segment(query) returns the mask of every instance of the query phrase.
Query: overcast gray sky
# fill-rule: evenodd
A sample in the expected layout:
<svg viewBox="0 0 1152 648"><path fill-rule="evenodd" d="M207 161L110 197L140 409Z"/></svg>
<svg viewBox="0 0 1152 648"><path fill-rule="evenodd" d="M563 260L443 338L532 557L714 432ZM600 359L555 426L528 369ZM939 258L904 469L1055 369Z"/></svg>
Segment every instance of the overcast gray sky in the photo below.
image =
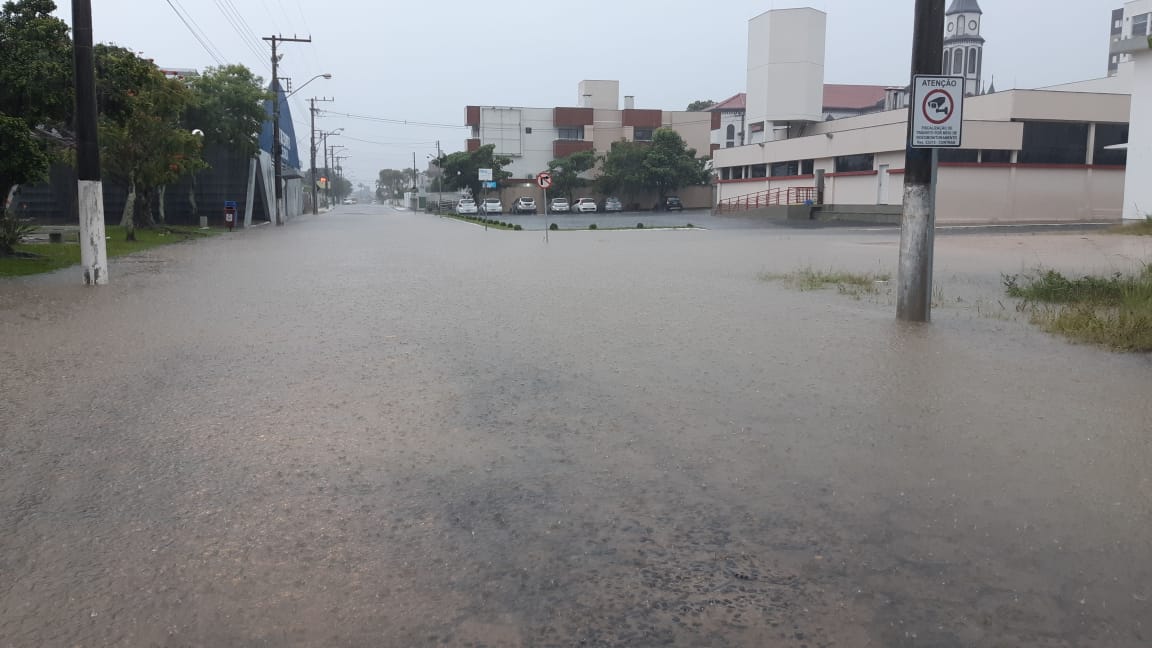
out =
<svg viewBox="0 0 1152 648"><path fill-rule="evenodd" d="M810 6L829 12L826 81L832 83L899 84L908 82L913 0L709 1L697 0L586 0L573 4L519 0L488 2L457 0L386 2L375 0L306 1L296 0L93 0L95 39L135 49L163 66L199 68L218 64L177 16L181 11L224 61L243 63L269 80L270 68L263 35L312 35L313 44L285 44L281 71L299 85L318 73L332 72L333 80L316 80L292 99L301 149L307 151L308 117L304 99L317 95L336 98L324 108L349 114L450 125L446 127L411 126L329 115L317 121L325 131L343 126L350 159L344 164L352 180L372 184L379 169L411 167L413 151L422 169L438 140L447 152L462 149L466 104L542 106L577 105L577 83L583 79L619 79L622 93L635 95L638 108L682 109L695 98L721 100L745 89L747 19L770 8ZM1123 0L983 0L986 74L993 73L998 89L1037 87L1105 75L1110 14ZM58 0L60 16L70 22L70 3Z"/></svg>

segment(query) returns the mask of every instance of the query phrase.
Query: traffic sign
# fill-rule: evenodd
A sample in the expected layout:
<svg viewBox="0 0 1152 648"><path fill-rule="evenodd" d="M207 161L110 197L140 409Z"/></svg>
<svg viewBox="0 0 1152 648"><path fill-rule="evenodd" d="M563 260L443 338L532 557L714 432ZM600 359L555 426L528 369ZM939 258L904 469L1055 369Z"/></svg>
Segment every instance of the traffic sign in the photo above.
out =
<svg viewBox="0 0 1152 648"><path fill-rule="evenodd" d="M964 78L959 76L938 76L918 75L913 77L913 122L911 146L915 148L957 148L961 146L962 138L964 91Z"/></svg>
<svg viewBox="0 0 1152 648"><path fill-rule="evenodd" d="M538 186L544 189L548 189L552 186L553 180L551 174L548 172L542 172L537 175L536 179Z"/></svg>
<svg viewBox="0 0 1152 648"><path fill-rule="evenodd" d="M493 170L490 168L479 168L478 171L478 181L493 181Z"/></svg>

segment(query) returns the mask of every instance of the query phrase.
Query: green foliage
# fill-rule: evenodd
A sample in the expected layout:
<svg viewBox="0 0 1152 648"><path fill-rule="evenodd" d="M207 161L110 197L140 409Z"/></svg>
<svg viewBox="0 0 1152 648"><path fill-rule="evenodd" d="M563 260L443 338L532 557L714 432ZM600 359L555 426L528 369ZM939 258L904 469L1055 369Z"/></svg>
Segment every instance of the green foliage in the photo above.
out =
<svg viewBox="0 0 1152 648"><path fill-rule="evenodd" d="M513 229L516 231L522 231L523 228L522 227L520 224L516 224Z"/></svg>
<svg viewBox="0 0 1152 648"><path fill-rule="evenodd" d="M1088 276L1072 279L1052 270L1033 274L1005 276L1003 280L1007 295L1024 300L1019 309L1031 311L1031 321L1048 331L1060 334L1074 340L1107 346L1118 350L1147 352L1152 351L1152 266L1146 266L1141 273L1134 275L1115 273L1107 277Z"/></svg>
<svg viewBox="0 0 1152 648"><path fill-rule="evenodd" d="M0 276L21 276L47 272L79 264L81 260L79 244L73 243L60 244L23 244L16 246L16 251L24 257L0 257ZM110 258L148 249L162 245L198 239L222 233L219 229L205 231L190 227L166 227L140 231L135 241L126 241L123 227L111 226L105 231L109 238L107 245L107 254Z"/></svg>
<svg viewBox="0 0 1152 648"><path fill-rule="evenodd" d="M594 224L590 224L588 229L591 230L596 230L597 228L597 224L593 223Z"/></svg>
<svg viewBox="0 0 1152 648"><path fill-rule="evenodd" d="M819 290L834 286L840 293L858 298L865 294L877 294L882 285L890 281L891 275L884 272L857 273L844 271L820 270L808 266L794 273L780 275L764 273L758 277L765 281L782 281L801 291Z"/></svg>
<svg viewBox="0 0 1152 648"><path fill-rule="evenodd" d="M553 223L549 226L549 230L554 231L560 230L557 224Z"/></svg>
<svg viewBox="0 0 1152 648"><path fill-rule="evenodd" d="M580 175L591 170L596 166L599 159L594 151L580 151L565 157L552 160L547 164L553 180L552 190L557 195L566 196L571 203L575 190L588 186L589 181Z"/></svg>
<svg viewBox="0 0 1152 648"><path fill-rule="evenodd" d="M621 140L613 144L603 160L601 176L596 180L597 189L602 193L608 195L617 194L627 196L645 190L645 180L643 176L644 161L647 154L648 144Z"/></svg>
<svg viewBox="0 0 1152 648"><path fill-rule="evenodd" d="M716 105L716 102L711 100L697 100L692 102L687 106L686 110L690 112L699 112L704 111Z"/></svg>
<svg viewBox="0 0 1152 648"><path fill-rule="evenodd" d="M209 67L199 76L192 79L189 85L192 95L184 117L184 128L189 131L196 129L203 131L206 143L221 145L247 156L255 155L259 151L258 137L267 116L263 102L272 97L263 87L263 79L243 65L232 64L219 67Z"/></svg>
<svg viewBox="0 0 1152 648"><path fill-rule="evenodd" d="M644 229L644 225L642 222L638 222L636 226L636 229Z"/></svg>
<svg viewBox="0 0 1152 648"><path fill-rule="evenodd" d="M445 155L435 160L435 164L442 170L442 181L445 188L451 190L469 189L473 198L478 198L482 192L481 182L478 178L479 168L490 168L493 172L493 179L497 181L510 178L512 173L502 170L513 163L511 157L495 155L495 144L488 144L473 152L462 151Z"/></svg>
<svg viewBox="0 0 1152 648"><path fill-rule="evenodd" d="M376 194L378 199L382 201L387 198L395 198L400 197L403 192L411 183L412 176L411 171L391 169L384 169L379 172L376 184Z"/></svg>
<svg viewBox="0 0 1152 648"><path fill-rule="evenodd" d="M5 210L0 215L0 257L8 256L15 253L15 246L20 243L22 239L36 229L36 227L20 219L13 210Z"/></svg>
<svg viewBox="0 0 1152 648"><path fill-rule="evenodd" d="M709 180L709 175L705 167L706 160L696 158L696 151L687 147L682 137L672 129L661 128L654 133L652 143L645 157L642 175L646 185L658 191L661 204L667 195L684 186L706 184Z"/></svg>
<svg viewBox="0 0 1152 648"><path fill-rule="evenodd" d="M51 159L49 143L32 132L37 127L62 127L71 121L73 99L72 48L67 25L51 14L57 7L51 0L18 0L5 3L0 10L0 200L5 199L11 186L37 181L45 177Z"/></svg>

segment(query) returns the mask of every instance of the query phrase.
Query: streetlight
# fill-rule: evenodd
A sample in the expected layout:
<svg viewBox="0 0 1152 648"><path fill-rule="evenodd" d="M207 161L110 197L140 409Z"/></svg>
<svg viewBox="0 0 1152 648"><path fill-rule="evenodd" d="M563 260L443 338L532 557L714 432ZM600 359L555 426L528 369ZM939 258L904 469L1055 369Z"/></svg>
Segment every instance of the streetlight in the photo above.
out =
<svg viewBox="0 0 1152 648"><path fill-rule="evenodd" d="M302 85L298 87L294 90L286 95L286 99L292 96L301 90L314 80L321 78L328 79L332 79L332 74L328 73L322 73L324 74L317 75L311 78Z"/></svg>
<svg viewBox="0 0 1152 648"><path fill-rule="evenodd" d="M327 142L327 137L330 135L339 135L344 130L342 127L331 131L320 131L319 134L322 139L322 147L324 158L324 172L326 175L329 171L328 159L329 153ZM326 188L326 198L330 199L331 195L331 191L330 188Z"/></svg>

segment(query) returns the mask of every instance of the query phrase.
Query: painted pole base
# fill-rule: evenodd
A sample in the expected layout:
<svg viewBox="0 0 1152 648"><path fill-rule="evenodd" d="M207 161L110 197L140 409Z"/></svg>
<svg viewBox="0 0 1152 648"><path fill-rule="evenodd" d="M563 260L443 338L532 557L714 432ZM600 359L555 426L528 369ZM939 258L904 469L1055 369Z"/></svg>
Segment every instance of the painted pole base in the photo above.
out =
<svg viewBox="0 0 1152 648"><path fill-rule="evenodd" d="M81 266L84 285L107 285L109 281L108 275L102 182L98 180L78 180L78 202L81 256Z"/></svg>

